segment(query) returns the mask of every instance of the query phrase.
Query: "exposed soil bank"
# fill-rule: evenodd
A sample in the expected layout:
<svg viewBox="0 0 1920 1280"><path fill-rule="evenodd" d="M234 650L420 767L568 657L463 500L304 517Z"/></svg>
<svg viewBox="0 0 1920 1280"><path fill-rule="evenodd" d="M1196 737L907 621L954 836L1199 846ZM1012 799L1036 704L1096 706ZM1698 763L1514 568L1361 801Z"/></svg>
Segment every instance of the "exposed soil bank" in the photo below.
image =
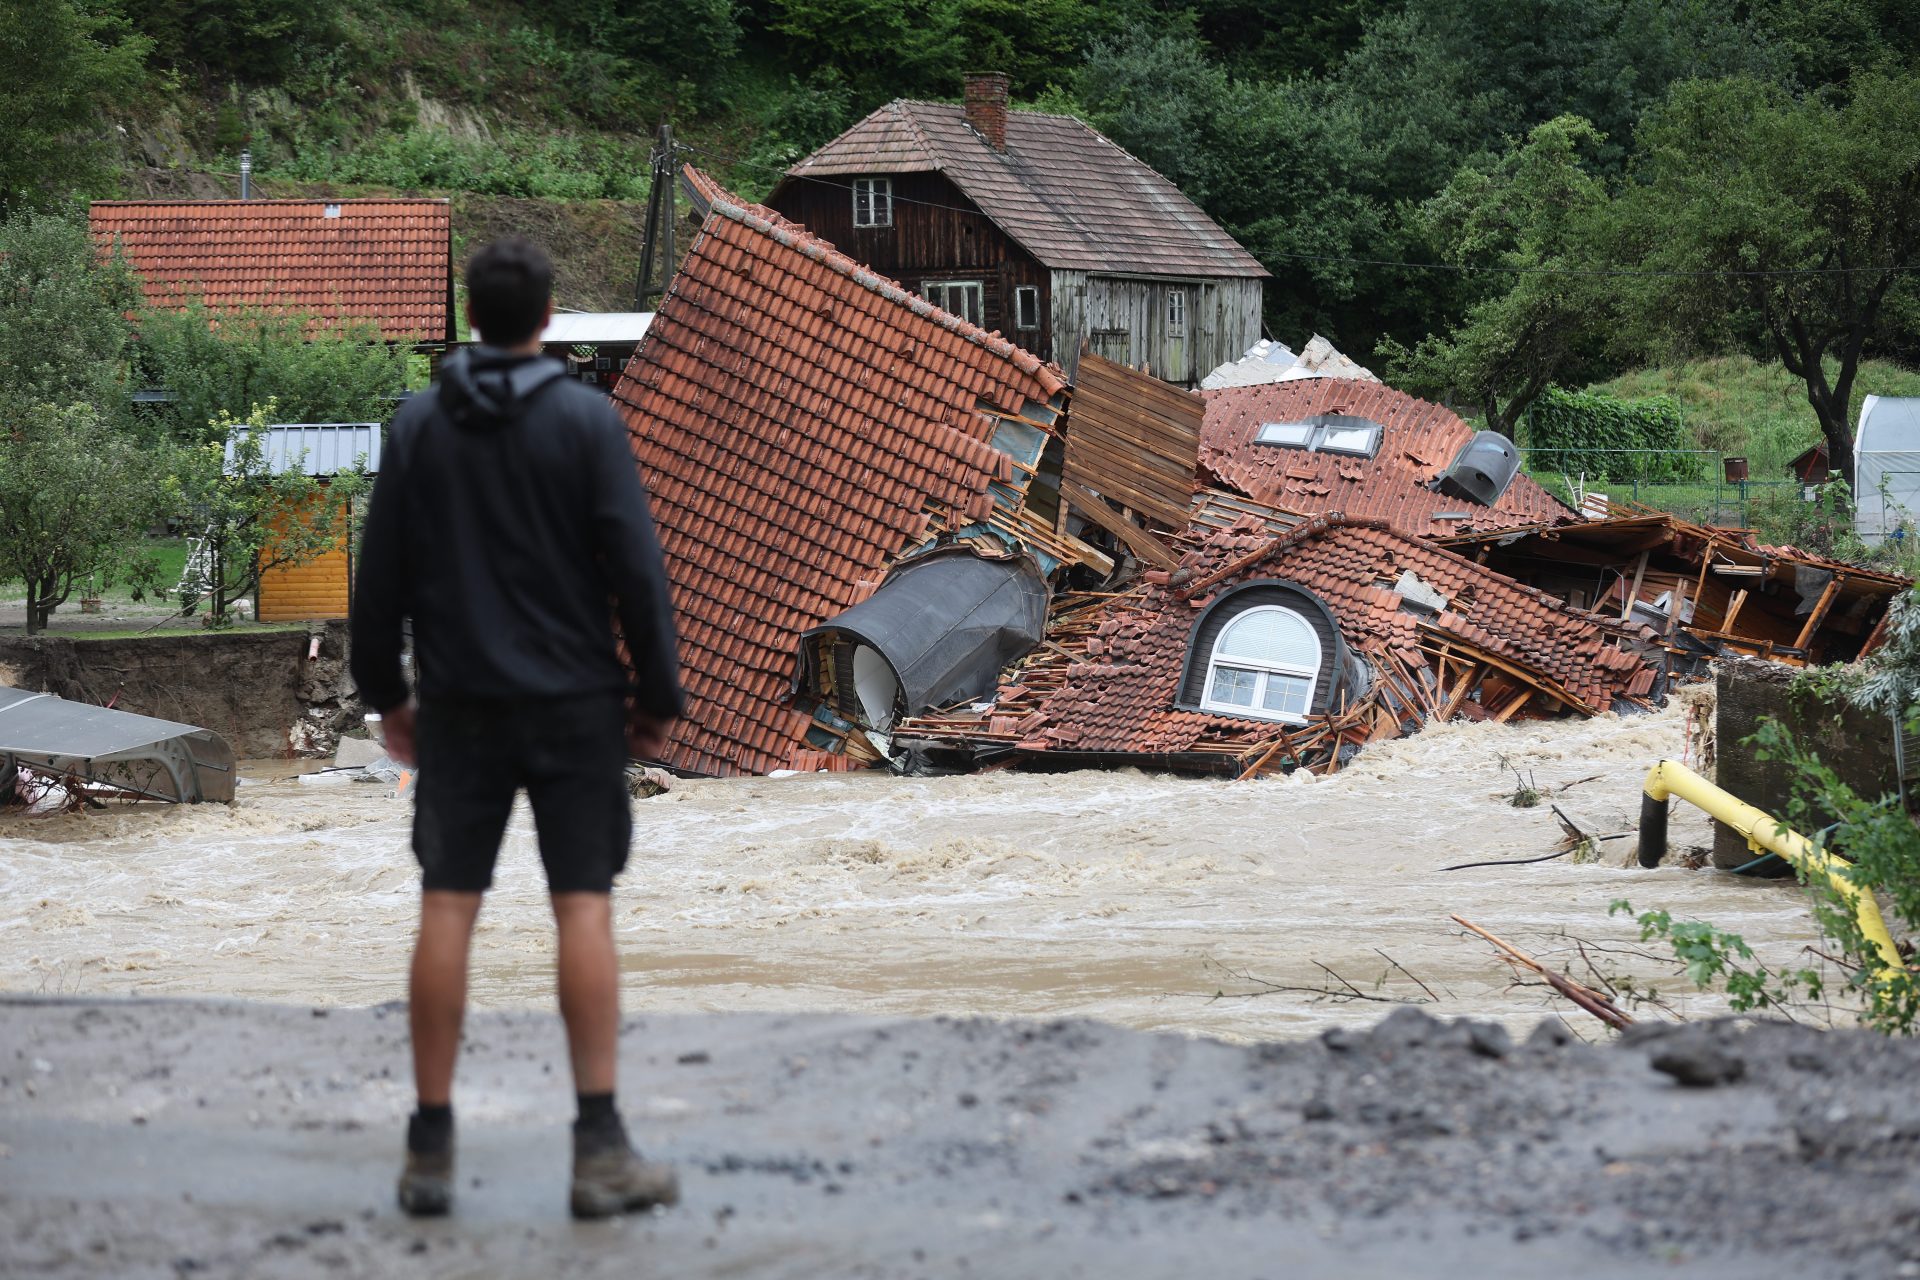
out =
<svg viewBox="0 0 1920 1280"><path fill-rule="evenodd" d="M1319 1039L1243 1046L1082 1022L903 1021L828 1015L668 1015L631 1019L624 1037L622 1097L638 1138L684 1171L683 1207L648 1219L578 1227L564 1217L567 1098L558 1021L536 1011L476 1015L463 1065L460 1199L454 1219L418 1225L399 1216L389 1200L408 1095L404 1019L398 1008L327 1010L235 1003L17 999L0 1002L0 1272L10 1276L593 1275L1271 1277L1640 1275L1880 1277L1920 1275L1920 1044L1731 1021L1659 1029L1602 1050L1568 1042L1549 1024L1521 1046L1488 1024L1438 1022L1408 1008L1365 1031L1338 1029ZM1652 1064L1726 1082L1684 1088Z"/></svg>
<svg viewBox="0 0 1920 1280"><path fill-rule="evenodd" d="M346 670L347 632L344 622L319 622L304 630L210 632L200 635L93 639L83 632L0 637L0 683L211 729L223 735L239 756L258 758L331 754L342 730L358 725L362 713Z"/></svg>

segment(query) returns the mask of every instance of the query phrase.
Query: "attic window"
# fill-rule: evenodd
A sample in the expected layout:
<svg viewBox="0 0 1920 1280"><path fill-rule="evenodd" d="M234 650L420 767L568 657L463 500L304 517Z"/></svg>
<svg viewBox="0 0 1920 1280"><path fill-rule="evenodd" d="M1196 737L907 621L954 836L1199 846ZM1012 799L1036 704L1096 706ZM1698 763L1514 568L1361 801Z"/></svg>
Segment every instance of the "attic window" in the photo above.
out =
<svg viewBox="0 0 1920 1280"><path fill-rule="evenodd" d="M1016 328L1023 330L1035 330L1039 329L1039 289L1035 286L1017 286L1015 292L1016 315L1015 320Z"/></svg>
<svg viewBox="0 0 1920 1280"><path fill-rule="evenodd" d="M893 226L893 204L890 178L864 177L852 181L854 226L862 228Z"/></svg>
<svg viewBox="0 0 1920 1280"><path fill-rule="evenodd" d="M1320 414L1300 421L1262 423L1256 431L1255 442L1272 446L1371 458L1378 452L1384 434L1381 425L1370 420L1344 414Z"/></svg>
<svg viewBox="0 0 1920 1280"><path fill-rule="evenodd" d="M1238 614L1220 633L1209 655L1202 709L1290 723L1302 723L1312 702L1322 658L1321 641L1301 614L1280 606L1257 606Z"/></svg>
<svg viewBox="0 0 1920 1280"><path fill-rule="evenodd" d="M323 209L323 217L329 219L337 219L341 217L341 206L336 203L326 203Z"/></svg>

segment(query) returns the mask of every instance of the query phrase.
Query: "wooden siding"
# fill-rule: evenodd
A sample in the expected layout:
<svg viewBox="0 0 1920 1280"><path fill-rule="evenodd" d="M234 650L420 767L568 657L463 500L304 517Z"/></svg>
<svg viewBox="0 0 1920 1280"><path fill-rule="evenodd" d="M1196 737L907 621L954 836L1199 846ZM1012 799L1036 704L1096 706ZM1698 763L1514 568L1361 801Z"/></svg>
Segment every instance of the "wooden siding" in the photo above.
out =
<svg viewBox="0 0 1920 1280"><path fill-rule="evenodd" d="M1066 479L1085 486L1122 506L1175 529L1186 526L1192 503L1204 406L1199 397L1176 389L1159 380L1091 353L1082 357L1068 419L1063 473Z"/></svg>
<svg viewBox="0 0 1920 1280"><path fill-rule="evenodd" d="M1258 279L1187 279L1108 276L1062 271L1053 277L1051 329L1059 345L1058 358L1070 376L1076 371L1082 342L1102 356L1177 384L1191 386L1221 363L1240 357L1260 336L1262 282ZM1186 319L1183 333L1169 332L1168 293L1184 290Z"/></svg>
<svg viewBox="0 0 1920 1280"><path fill-rule="evenodd" d="M982 284L982 327L1045 359L1054 359L1048 294L1050 274L942 175L935 173L889 174L894 198L892 226L867 228L853 226L852 177L794 180L769 201L769 207L828 241L842 252L918 294L928 281L977 281ZM1028 285L1039 290L1038 330L1016 329L1015 288Z"/></svg>
<svg viewBox="0 0 1920 1280"><path fill-rule="evenodd" d="M311 560L298 565L282 566L263 572L257 590L258 619L263 622L306 621L345 618L349 615L351 564L347 535L343 534L337 545Z"/></svg>

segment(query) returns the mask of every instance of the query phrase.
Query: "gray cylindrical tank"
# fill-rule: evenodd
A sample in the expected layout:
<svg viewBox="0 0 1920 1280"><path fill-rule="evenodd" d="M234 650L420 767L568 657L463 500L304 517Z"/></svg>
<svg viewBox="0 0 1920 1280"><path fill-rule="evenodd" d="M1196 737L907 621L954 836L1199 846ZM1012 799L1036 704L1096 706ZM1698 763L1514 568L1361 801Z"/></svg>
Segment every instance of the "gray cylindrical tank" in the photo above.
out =
<svg viewBox="0 0 1920 1280"><path fill-rule="evenodd" d="M1520 463L1518 452L1512 442L1497 432L1487 430L1476 433L1462 448L1440 477L1438 487L1441 492L1489 506L1497 502L1517 473Z"/></svg>

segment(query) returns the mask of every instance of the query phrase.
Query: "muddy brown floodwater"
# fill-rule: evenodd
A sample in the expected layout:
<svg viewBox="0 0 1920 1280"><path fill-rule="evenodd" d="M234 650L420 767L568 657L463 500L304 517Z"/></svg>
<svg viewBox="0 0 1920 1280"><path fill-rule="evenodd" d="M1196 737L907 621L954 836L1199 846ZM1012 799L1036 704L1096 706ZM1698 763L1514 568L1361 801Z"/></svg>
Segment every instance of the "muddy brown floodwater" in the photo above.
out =
<svg viewBox="0 0 1920 1280"><path fill-rule="evenodd" d="M1807 908L1792 887L1673 867L1646 872L1631 864L1632 838L1603 843L1603 861L1441 871L1450 864L1549 853L1561 833L1548 807L1512 808L1515 767L1592 831L1629 832L1645 768L1684 749L1678 708L1650 716L1507 726L1454 724L1369 750L1332 780L1199 781L1123 771L911 779L866 775L691 782L637 806L634 851L615 904L629 1009L664 1012L817 1010L876 1015L1090 1016L1137 1028L1263 1040L1375 1020L1384 1005L1262 987L1339 987L1331 972L1371 996L1439 998L1433 1012L1495 1018L1521 1030L1555 1007L1536 987L1516 987L1492 951L1447 920L1456 912L1541 955L1566 949L1564 933L1610 945L1633 940L1628 920L1607 915L1616 898L1708 919L1744 934L1765 960L1787 960L1816 937ZM51 994L228 996L366 1006L400 997L417 884L406 842L411 808L368 784L313 785L263 769L234 806L107 812L5 823L0 847L0 987ZM525 805L516 812L476 945L473 997L482 1007L528 1007L550 1000L551 933ZM1706 818L1676 805L1674 847L1708 843ZM1621 973L1662 976L1648 961L1617 954L1606 961ZM1689 995L1677 1002L1691 1016L1716 1011L1715 998Z"/></svg>

